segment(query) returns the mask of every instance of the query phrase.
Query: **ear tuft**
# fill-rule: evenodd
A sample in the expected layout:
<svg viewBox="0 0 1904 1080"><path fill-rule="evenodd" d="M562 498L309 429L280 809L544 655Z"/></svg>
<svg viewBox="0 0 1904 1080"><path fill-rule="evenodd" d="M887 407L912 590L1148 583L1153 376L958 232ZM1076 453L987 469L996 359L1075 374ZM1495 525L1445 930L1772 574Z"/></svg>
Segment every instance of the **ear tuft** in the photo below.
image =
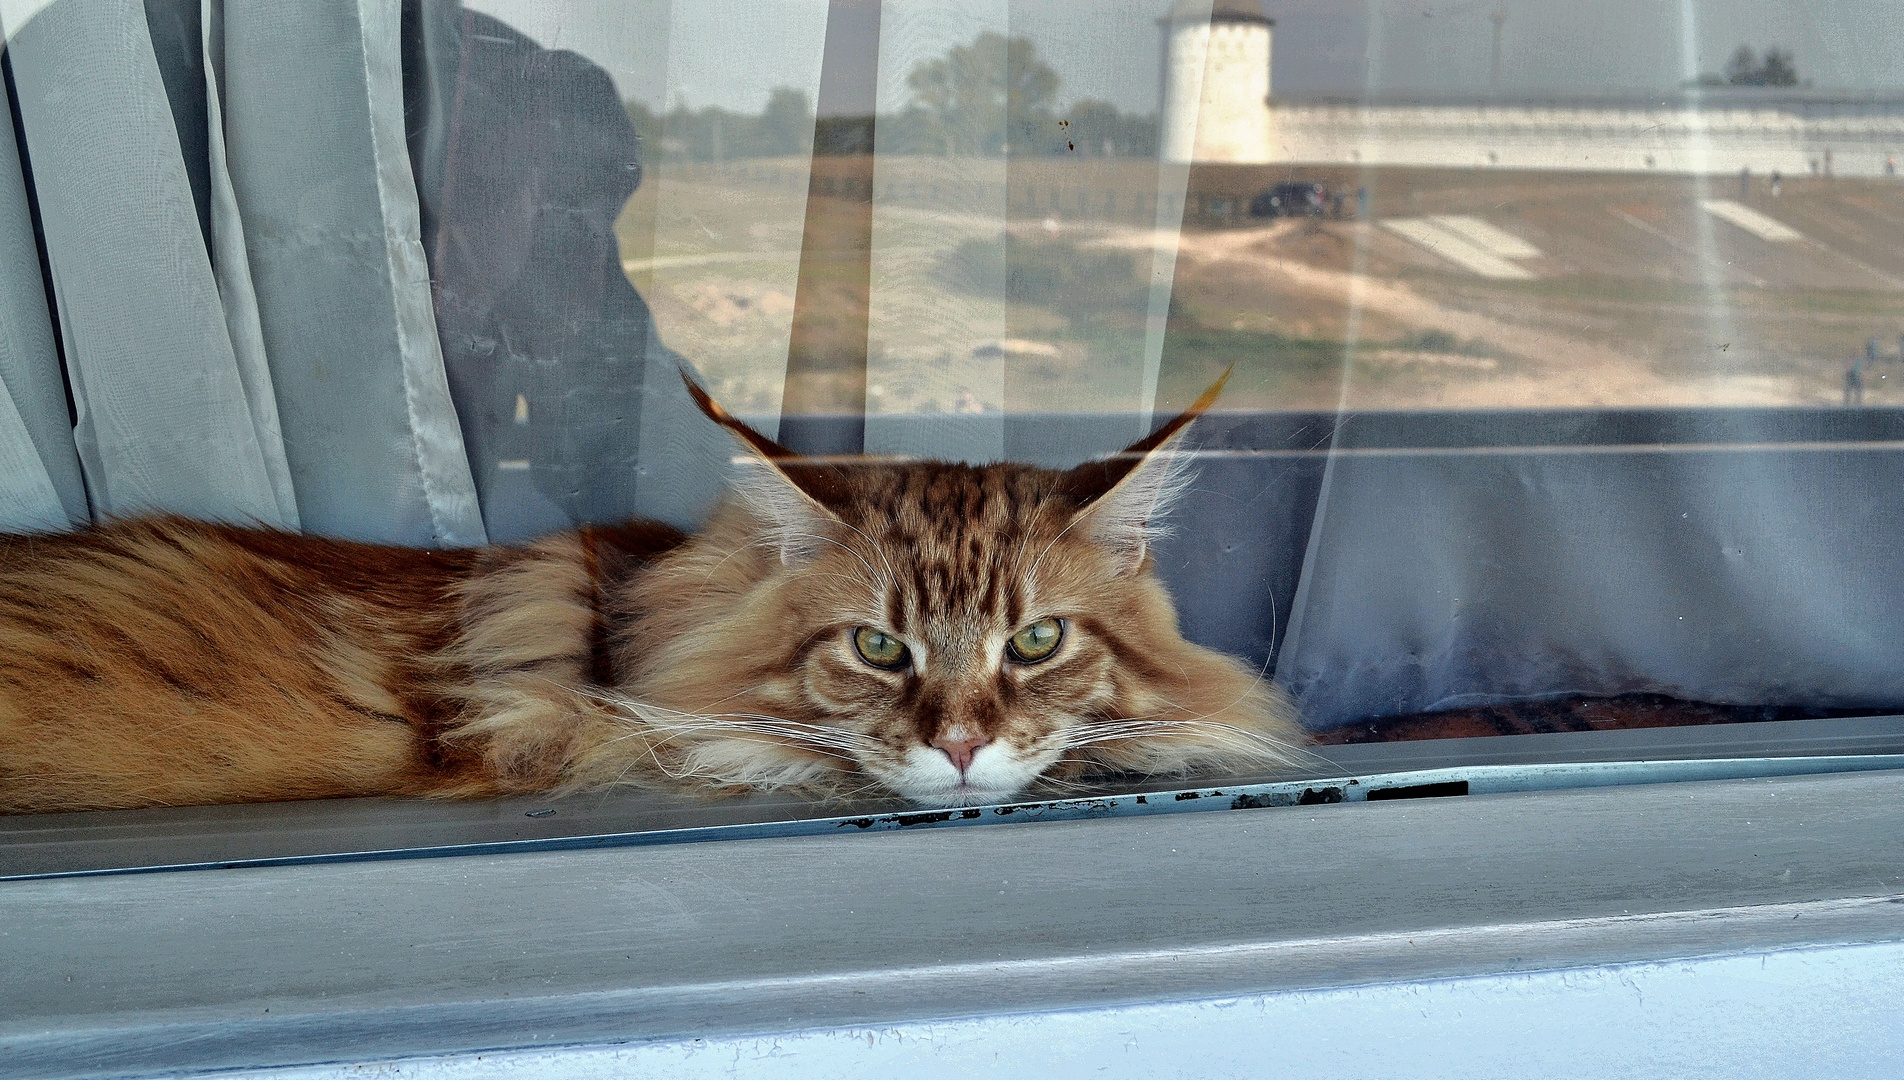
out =
<svg viewBox="0 0 1904 1080"><path fill-rule="evenodd" d="M807 518L795 513L785 494L774 486L789 488L796 502L803 500L810 504L806 510L820 521L836 519L828 504L839 505L851 488L846 476L838 466L814 461L769 438L732 416L696 383L685 364L678 369L689 394L704 415L730 432L751 453L744 461L768 465L765 474L743 467L735 484L746 503L763 515L777 507L783 512L767 518L806 526Z"/></svg>
<svg viewBox="0 0 1904 1080"><path fill-rule="evenodd" d="M1180 449L1189 425L1213 405L1233 371L1233 364L1189 408L1158 427L1153 433L1107 459L1082 464L1068 473L1063 487L1079 508L1073 520L1090 539L1110 549L1118 558L1122 573L1135 573L1143 564L1150 544L1169 531L1161 522L1175 500L1190 488L1192 456Z"/></svg>
<svg viewBox="0 0 1904 1080"><path fill-rule="evenodd" d="M769 460L792 459L799 455L735 418L716 402L695 380L686 365L679 365L679 373L691 397L699 409L712 421L725 428L762 457Z"/></svg>
<svg viewBox="0 0 1904 1080"><path fill-rule="evenodd" d="M1144 456L1111 490L1078 512L1075 519L1089 539L1113 552L1122 574L1133 574L1143 566L1150 545L1170 532L1164 520L1177 499L1189 489L1194 479L1192 454L1179 450L1182 434L1178 433Z"/></svg>
<svg viewBox="0 0 1904 1080"><path fill-rule="evenodd" d="M826 531L835 520L832 514L803 491L773 462L749 455L736 458L732 483L735 493L752 514L765 528L764 538L774 547L783 563L792 566L803 565L815 557L827 538Z"/></svg>
<svg viewBox="0 0 1904 1080"><path fill-rule="evenodd" d="M806 459L733 417L696 383L685 365L679 371L687 390L704 415L733 434L751 453L737 458L732 484L739 499L766 528L766 537L786 565L799 565L811 560L826 540L825 529L838 520L818 499L839 486L836 469L804 467ZM807 482L803 484L789 474L789 468L799 471Z"/></svg>

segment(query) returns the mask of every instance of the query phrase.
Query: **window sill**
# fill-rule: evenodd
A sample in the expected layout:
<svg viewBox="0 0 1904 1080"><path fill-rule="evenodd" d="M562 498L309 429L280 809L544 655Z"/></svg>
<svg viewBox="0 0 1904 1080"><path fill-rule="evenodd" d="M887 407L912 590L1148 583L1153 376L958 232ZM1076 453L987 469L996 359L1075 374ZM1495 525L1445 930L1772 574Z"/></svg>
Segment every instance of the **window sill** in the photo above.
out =
<svg viewBox="0 0 1904 1080"><path fill-rule="evenodd" d="M629 847L0 882L6 981L0 988L0 1072L19 1077L242 1067L633 1040L675 1039L1380 984L1904 938L1904 771L1877 771L1142 817Z"/></svg>
<svg viewBox="0 0 1904 1080"><path fill-rule="evenodd" d="M1314 748L1309 766L1282 776L1156 780L1107 789L1096 795L1006 806L935 811L888 799L824 805L782 796L714 801L637 791L553 798L537 796L465 802L365 799L0 817L0 879L559 851L976 825L1134 817L1464 794L1474 795L1695 781L1904 769L1904 715L1328 746Z"/></svg>

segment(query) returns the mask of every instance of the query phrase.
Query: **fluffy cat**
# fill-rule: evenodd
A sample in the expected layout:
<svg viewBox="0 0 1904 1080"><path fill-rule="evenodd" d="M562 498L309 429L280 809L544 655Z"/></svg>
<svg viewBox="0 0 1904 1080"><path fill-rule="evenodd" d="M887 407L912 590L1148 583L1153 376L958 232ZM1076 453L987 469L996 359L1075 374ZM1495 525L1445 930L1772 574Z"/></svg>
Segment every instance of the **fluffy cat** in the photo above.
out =
<svg viewBox="0 0 1904 1080"><path fill-rule="evenodd" d="M883 792L934 804L989 803L1032 789L1069 790L1087 774L1275 767L1295 752L1294 708L1272 683L1236 660L1185 642L1147 554L1163 510L1185 482L1175 444L1220 388L1122 454L1063 472L1013 464L832 463L803 459L733 419L690 382L696 401L749 450L730 496L695 537L652 522L570 530L525 546L439 552L391 548L161 517L123 521L60 537L0 537L0 812L24 812L369 795L466 797L637 784L724 793L781 788L827 797Z"/></svg>

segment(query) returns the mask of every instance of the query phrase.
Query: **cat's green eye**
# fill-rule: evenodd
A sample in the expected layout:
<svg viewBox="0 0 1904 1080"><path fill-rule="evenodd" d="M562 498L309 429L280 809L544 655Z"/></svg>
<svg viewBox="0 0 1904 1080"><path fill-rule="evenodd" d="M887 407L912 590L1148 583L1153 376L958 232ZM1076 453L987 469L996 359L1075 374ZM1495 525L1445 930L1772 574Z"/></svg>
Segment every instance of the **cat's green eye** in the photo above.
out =
<svg viewBox="0 0 1904 1080"><path fill-rule="evenodd" d="M1026 626L1013 635L1007 643L1007 651L1011 659L1022 664L1036 663L1051 656L1062 640L1064 627L1063 622L1055 618L1047 618Z"/></svg>
<svg viewBox="0 0 1904 1080"><path fill-rule="evenodd" d="M893 671L903 667L909 662L909 651L903 642L887 633L870 627L858 627L853 636L855 647L862 659L873 666Z"/></svg>

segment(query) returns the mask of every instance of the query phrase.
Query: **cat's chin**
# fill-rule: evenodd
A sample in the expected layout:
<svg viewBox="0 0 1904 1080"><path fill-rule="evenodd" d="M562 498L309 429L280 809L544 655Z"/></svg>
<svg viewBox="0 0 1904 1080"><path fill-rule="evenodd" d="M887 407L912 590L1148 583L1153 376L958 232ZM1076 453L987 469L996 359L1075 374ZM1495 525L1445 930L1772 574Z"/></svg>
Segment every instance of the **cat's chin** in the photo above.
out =
<svg viewBox="0 0 1904 1080"><path fill-rule="evenodd" d="M1017 801L1039 774L1042 762L1025 760L1014 748L997 743L979 749L967 771L956 770L943 752L918 746L906 752L901 768L880 777L883 783L899 796L921 807L968 807Z"/></svg>
<svg viewBox="0 0 1904 1080"><path fill-rule="evenodd" d="M982 788L962 784L953 788L932 794L901 793L907 800L923 808L969 807L1014 802L1021 793L1015 789Z"/></svg>

